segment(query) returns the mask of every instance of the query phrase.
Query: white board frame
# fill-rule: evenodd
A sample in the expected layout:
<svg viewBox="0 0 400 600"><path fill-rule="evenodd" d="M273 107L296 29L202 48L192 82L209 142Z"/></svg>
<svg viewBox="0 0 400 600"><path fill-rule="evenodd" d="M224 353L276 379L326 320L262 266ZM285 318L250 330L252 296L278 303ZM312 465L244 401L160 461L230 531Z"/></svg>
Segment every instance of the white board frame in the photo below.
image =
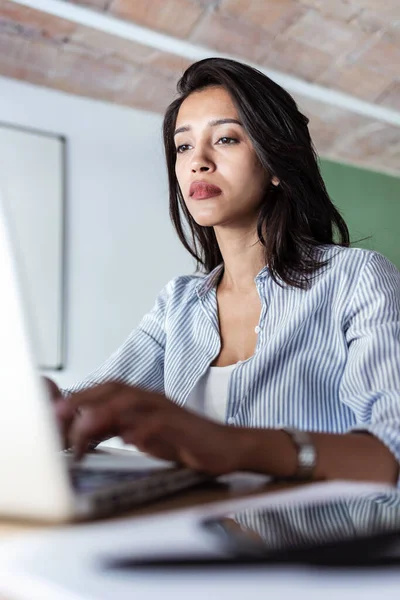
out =
<svg viewBox="0 0 400 600"><path fill-rule="evenodd" d="M65 301L66 283L66 183L67 141L64 136L8 123L0 122L0 189L16 254L23 295L24 305L31 321L32 341L38 368L42 370L61 370L65 368L65 357L66 305ZM5 147L12 139L18 151L13 155L5 152ZM36 240L40 240L40 249L34 242L34 232L38 232ZM46 223L44 216L51 219Z"/></svg>

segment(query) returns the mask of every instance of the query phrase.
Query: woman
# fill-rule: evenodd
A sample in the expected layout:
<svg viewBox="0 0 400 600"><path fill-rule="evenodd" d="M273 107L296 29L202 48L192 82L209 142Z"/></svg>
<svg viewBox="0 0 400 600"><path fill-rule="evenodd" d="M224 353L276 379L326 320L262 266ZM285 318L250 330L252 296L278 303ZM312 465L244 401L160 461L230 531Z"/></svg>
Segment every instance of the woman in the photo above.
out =
<svg viewBox="0 0 400 600"><path fill-rule="evenodd" d="M346 478L397 483L400 454L400 272L380 253L350 247L347 226L330 200L320 174L307 126L308 119L299 112L291 96L263 74L236 61L208 58L189 67L178 84L179 97L168 107L163 126L170 190L170 213L181 241L206 274L177 277L162 290L152 310L112 357L57 404L57 413L80 456L92 440L115 435L151 454L213 474L248 469L277 476L316 479ZM334 243L334 227L340 240Z"/></svg>

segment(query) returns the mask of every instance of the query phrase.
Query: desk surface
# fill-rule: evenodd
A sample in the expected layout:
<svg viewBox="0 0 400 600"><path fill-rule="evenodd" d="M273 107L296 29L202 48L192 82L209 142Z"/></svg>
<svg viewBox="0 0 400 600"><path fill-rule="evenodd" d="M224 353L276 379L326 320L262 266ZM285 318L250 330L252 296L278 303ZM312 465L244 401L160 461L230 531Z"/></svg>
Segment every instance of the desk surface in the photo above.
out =
<svg viewBox="0 0 400 600"><path fill-rule="evenodd" d="M172 541L172 550L179 548L183 540L185 549L195 547L205 541L196 539L195 529L199 519L217 509L206 504L227 500L248 505L247 497L252 496L255 503L260 502L256 495L263 495L262 502L281 502L289 487L295 493L291 496L317 498L322 492L326 499L338 494L360 492L360 488L343 482L307 485L301 489L293 484L257 485L244 475L230 479L230 485L205 485L127 512L111 519L104 520L104 528L78 524L66 525L54 532L49 525L45 527L52 535L17 539L14 533L30 530L40 531L40 526L27 523L0 523L0 536L12 538L3 547L2 595L0 600L37 597L55 600L54 591L58 590L56 598L101 598L105 600L132 598L132 591L143 600L152 600L162 597L166 600L186 600L189 589L191 600L218 600L225 595L232 600L241 600L249 595L256 600L263 600L266 588L273 597L295 597L301 600L318 600L325 589L332 587L330 598L337 600L351 600L361 596L366 600L374 600L384 593L386 600L397 600L400 581L398 570L387 572L349 570L338 574L328 570L315 572L295 565L286 569L283 577L281 569L236 570L229 573L222 571L207 572L207 576L192 572L175 574L166 568L151 575L139 571L119 574L107 572L98 556L109 557L115 552L129 555L144 548L164 547ZM154 519L135 519L141 515L157 515ZM49 594L39 593L44 584ZM166 518L161 514L165 511L170 511ZM267 498L271 492L279 492ZM191 507L196 509L179 511ZM37 593L32 595L33 588Z"/></svg>
<svg viewBox="0 0 400 600"><path fill-rule="evenodd" d="M231 480L228 476L226 483L209 483L198 486L145 505L139 506L103 520L108 522L113 521L119 522L125 519L135 517L182 509L204 504L266 493L295 486L295 484L285 483L263 483L261 479L257 481L245 475L235 474ZM43 529L50 529L56 525L0 520L0 539L27 532ZM72 523L61 526L67 528L79 527L80 523ZM15 600L9 596L0 595L0 600Z"/></svg>
<svg viewBox="0 0 400 600"><path fill-rule="evenodd" d="M176 510L204 504L265 493L296 486L296 484L288 483L273 483L263 484L262 480L257 484L254 479L250 478L245 475L236 474L230 481L227 477L227 483L207 483L178 493L151 503L139 506L106 518L108 522L113 520L120 521L127 518L138 517L145 515L157 514L164 511ZM25 532L54 527L56 525L31 522L13 521L2 519L0 523L0 539ZM79 527L79 523L64 524L64 528Z"/></svg>
<svg viewBox="0 0 400 600"><path fill-rule="evenodd" d="M64 590L64 586L71 585L71 581L66 579L74 574L75 580L80 586L84 580L86 585L89 572L89 583L97 592L89 597L104 597L104 582L97 579L98 575L89 570L88 561L103 547L107 548L111 537L115 540L111 543L120 551L121 538L130 545L136 531L156 530L162 520L167 527L178 527L175 531L188 531L187 524L191 519L198 518L199 513L208 511L207 504L234 500L268 494L285 490L299 488L298 484L286 482L268 482L266 477L242 473L236 473L223 478L223 482L206 483L145 505L140 506L103 520L105 527L95 528L94 537L90 533L91 527L86 527L88 522L57 525L0 520L0 541L10 541L3 549L4 575L10 578L7 583L2 581L0 600L15 600L16 586L24 584L28 580L28 590L21 591L19 598L29 598L32 591L29 578L32 574L33 565L25 562L25 557L29 555L35 561L35 578L39 570L42 581L49 585L57 584L59 590ZM146 592L151 600L160 596L164 583L155 581L151 578L137 582L139 595ZM247 583L242 581L242 590L231 580L229 590L223 581L219 583L232 600L240 599L247 594ZM51 531L51 536L38 536L30 540L23 537L18 541L18 534ZM316 494L314 484L310 484L306 487L302 484L303 490L297 489L294 494ZM174 595L174 590L169 587L169 597L175 600L187 597L187 587L181 588L179 596ZM197 591L200 599L211 595L206 591L203 595L199 587ZM83 544L74 545L78 536L86 538ZM140 516L161 515L156 519L139 519ZM255 587L253 592L258 594L265 582L261 580L260 587ZM183 515L185 524L182 530L175 524L180 523ZM131 597L131 588L128 586L124 597ZM180 509L189 509L196 506L194 511L179 512ZM108 598L116 598L114 587ZM282 581L278 580L276 589L279 593ZM163 520L162 512L172 512ZM87 587L80 597L86 599ZM36 544L38 537L41 545L41 551ZM157 587L150 589L143 589L153 584ZM133 532L133 537L129 539L128 531ZM142 543L142 532L137 539ZM149 539L155 539L152 532ZM179 580L182 586L184 580ZM339 595L340 600L345 600ZM53 580L57 576L59 580ZM293 590L289 590L291 596Z"/></svg>

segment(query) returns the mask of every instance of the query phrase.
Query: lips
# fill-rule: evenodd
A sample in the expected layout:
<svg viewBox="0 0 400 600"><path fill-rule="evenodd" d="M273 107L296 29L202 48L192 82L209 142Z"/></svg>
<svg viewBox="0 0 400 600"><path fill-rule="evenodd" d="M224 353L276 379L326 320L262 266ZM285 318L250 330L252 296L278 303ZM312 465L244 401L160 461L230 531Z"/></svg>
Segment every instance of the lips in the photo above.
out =
<svg viewBox="0 0 400 600"><path fill-rule="evenodd" d="M190 197L197 199L205 199L213 197L218 195L222 193L222 190L218 187L207 182L196 181L198 182L192 182L189 192Z"/></svg>

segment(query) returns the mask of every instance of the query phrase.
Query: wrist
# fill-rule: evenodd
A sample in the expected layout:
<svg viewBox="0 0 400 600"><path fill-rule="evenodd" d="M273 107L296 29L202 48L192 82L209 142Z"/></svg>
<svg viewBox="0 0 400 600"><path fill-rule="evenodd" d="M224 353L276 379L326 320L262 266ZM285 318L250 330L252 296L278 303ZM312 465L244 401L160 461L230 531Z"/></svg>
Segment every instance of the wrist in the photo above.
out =
<svg viewBox="0 0 400 600"><path fill-rule="evenodd" d="M240 448L239 470L259 472L268 474L275 477L285 478L289 478L294 476L297 470L297 454L296 449L288 435L283 430L269 429L246 429L239 429L240 433L238 448Z"/></svg>

